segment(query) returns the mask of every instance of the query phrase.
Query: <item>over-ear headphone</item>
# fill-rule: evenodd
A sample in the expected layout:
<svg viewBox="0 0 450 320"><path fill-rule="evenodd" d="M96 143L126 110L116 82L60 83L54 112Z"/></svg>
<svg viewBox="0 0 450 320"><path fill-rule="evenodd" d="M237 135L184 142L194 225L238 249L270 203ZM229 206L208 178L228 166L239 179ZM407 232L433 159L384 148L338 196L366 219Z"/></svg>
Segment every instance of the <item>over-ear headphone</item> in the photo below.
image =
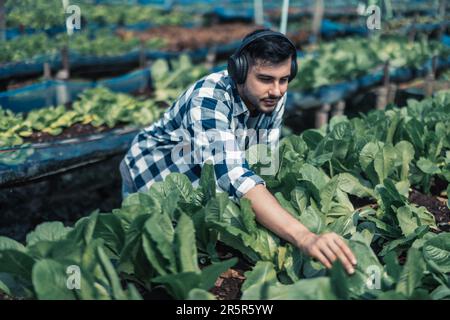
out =
<svg viewBox="0 0 450 320"><path fill-rule="evenodd" d="M296 50L295 46L284 34L267 29L264 29L256 32L256 33L243 40L242 44L240 46L233 55L229 56L227 68L228 73L234 81L238 84L243 84L246 80L249 64L246 55L241 53L245 48L254 41L263 37L270 36L277 36L287 40L291 45L294 49L294 55L291 62L291 68L289 80L290 81L295 78L298 70Z"/></svg>

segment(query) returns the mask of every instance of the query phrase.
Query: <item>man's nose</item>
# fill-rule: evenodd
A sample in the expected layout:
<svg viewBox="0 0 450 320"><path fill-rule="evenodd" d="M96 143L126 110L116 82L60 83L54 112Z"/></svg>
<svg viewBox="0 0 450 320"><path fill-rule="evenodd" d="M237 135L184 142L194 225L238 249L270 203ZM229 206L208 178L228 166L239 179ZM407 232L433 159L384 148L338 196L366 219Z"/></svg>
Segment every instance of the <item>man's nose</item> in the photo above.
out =
<svg viewBox="0 0 450 320"><path fill-rule="evenodd" d="M271 96L275 96L277 97L281 96L281 92L280 85L278 81L275 81L269 91L269 95Z"/></svg>

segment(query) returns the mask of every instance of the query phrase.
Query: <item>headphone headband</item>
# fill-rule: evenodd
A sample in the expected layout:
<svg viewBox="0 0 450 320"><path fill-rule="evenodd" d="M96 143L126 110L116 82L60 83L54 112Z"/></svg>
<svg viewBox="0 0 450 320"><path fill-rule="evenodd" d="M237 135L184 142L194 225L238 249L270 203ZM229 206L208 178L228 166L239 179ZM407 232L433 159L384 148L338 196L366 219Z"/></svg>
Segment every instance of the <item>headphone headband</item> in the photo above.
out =
<svg viewBox="0 0 450 320"><path fill-rule="evenodd" d="M274 31L267 29L265 29L249 37L242 42L240 46L234 54L235 55L239 55L249 44L258 39L263 37L270 36L277 36L282 38L288 41L296 51L296 48L294 44L282 33Z"/></svg>
<svg viewBox="0 0 450 320"><path fill-rule="evenodd" d="M287 40L294 50L294 54L291 61L291 74L288 81L290 81L296 76L298 68L297 63L297 57L296 48L292 41L283 34L279 32L273 31L269 29L263 29L258 32L244 39L238 49L232 54L228 60L228 72L231 77L236 83L241 84L245 82L249 66L246 56L242 54L242 51L251 43L258 39L268 36L276 36Z"/></svg>

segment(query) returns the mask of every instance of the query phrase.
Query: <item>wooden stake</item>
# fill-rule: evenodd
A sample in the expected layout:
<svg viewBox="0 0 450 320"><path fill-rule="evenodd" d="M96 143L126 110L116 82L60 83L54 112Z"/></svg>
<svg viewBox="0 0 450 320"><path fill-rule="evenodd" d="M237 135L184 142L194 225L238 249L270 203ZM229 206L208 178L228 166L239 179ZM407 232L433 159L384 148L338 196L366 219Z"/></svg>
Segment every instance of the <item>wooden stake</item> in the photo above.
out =
<svg viewBox="0 0 450 320"><path fill-rule="evenodd" d="M51 70L50 66L48 62L46 62L44 63L43 72L43 78L47 81L51 80ZM52 95L48 94L48 91L45 97L46 105L47 106L51 106L52 104Z"/></svg>
<svg viewBox="0 0 450 320"><path fill-rule="evenodd" d="M329 115L330 109L331 111L331 106L329 103L325 103L316 111L315 118L315 128L319 128L328 123Z"/></svg>
<svg viewBox="0 0 450 320"><path fill-rule="evenodd" d="M208 52L206 57L205 66L208 69L212 69L214 66L216 61L217 55L217 47L213 46L208 50Z"/></svg>
<svg viewBox="0 0 450 320"><path fill-rule="evenodd" d="M332 115L333 116L340 116L344 115L345 107L346 109L346 104L344 100L340 100L333 106Z"/></svg>
<svg viewBox="0 0 450 320"><path fill-rule="evenodd" d="M425 81L426 82L425 87L425 92L426 96L432 96L434 89L435 80L436 76L435 76L437 65L437 56L433 56L432 60L432 64L430 72L427 75Z"/></svg>
<svg viewBox="0 0 450 320"><path fill-rule="evenodd" d="M68 50L67 46L64 46L61 51L62 63L62 69L58 71L56 75L56 79L61 81L62 83L58 84L56 91L57 95L57 104L59 105L63 104L64 106L70 102L70 97L67 86L67 81L70 77L70 66Z"/></svg>
<svg viewBox="0 0 450 320"><path fill-rule="evenodd" d="M378 88L376 95L377 93L376 109L379 110L383 110L385 109L387 105L389 100L390 82L389 65L389 61L388 61L384 64L383 71L383 83L382 87Z"/></svg>

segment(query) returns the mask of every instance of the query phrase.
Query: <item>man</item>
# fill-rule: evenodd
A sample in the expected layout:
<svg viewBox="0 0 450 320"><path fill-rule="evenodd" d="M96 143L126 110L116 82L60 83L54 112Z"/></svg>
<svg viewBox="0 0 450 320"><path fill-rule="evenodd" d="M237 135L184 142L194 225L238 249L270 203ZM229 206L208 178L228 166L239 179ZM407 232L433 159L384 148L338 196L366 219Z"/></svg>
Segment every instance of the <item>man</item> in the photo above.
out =
<svg viewBox="0 0 450 320"><path fill-rule="evenodd" d="M121 171L124 182L124 195L130 193L149 189L152 183L163 180L170 172L180 172L186 174L195 186L199 183L202 165L208 160L213 160L217 188L229 194L235 201L242 197L250 200L258 222L282 238L288 241L329 268L337 258L341 261L348 273L354 273L355 257L344 241L335 233L317 235L311 232L283 208L276 199L266 188L264 180L251 170L245 158L244 150L248 147L248 136L241 134L251 129L269 132L266 135L270 146L278 140L288 84L295 76L297 72L296 49L290 40L280 33L265 29L255 31L245 37L239 49L229 59L228 70L211 74L198 81L185 92L179 98L158 122L140 132L133 141L130 149L121 165Z"/></svg>

